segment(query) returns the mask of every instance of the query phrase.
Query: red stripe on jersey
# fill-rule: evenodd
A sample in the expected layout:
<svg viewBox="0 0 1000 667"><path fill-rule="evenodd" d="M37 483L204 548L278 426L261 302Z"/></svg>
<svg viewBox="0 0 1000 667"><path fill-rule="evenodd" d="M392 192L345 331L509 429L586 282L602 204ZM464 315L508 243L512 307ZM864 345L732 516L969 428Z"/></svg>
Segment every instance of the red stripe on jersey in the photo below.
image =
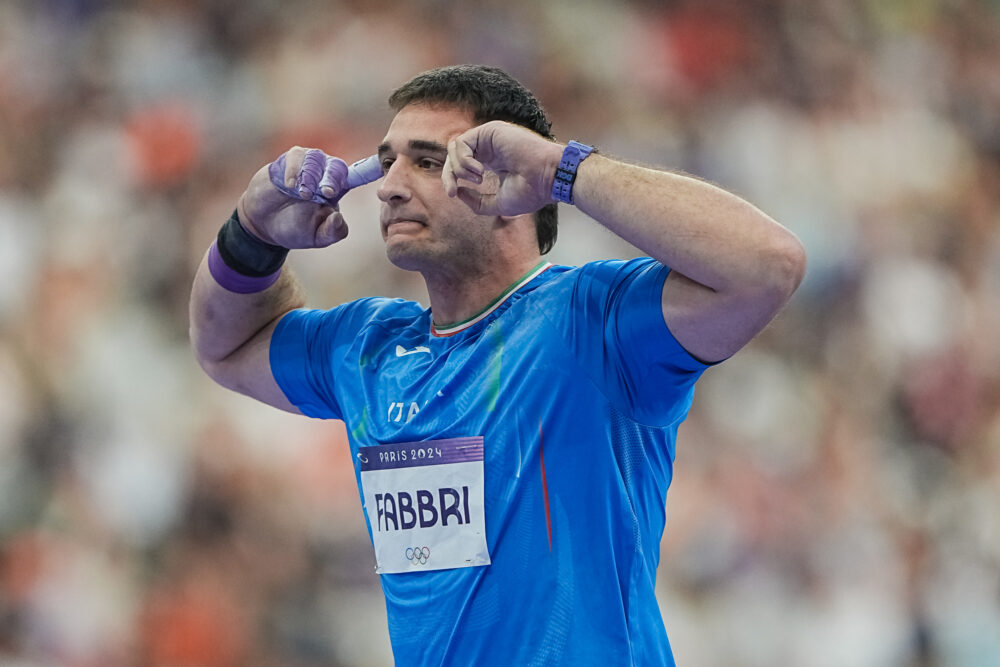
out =
<svg viewBox="0 0 1000 667"><path fill-rule="evenodd" d="M552 531L550 515L549 499L547 487L546 475L544 457L541 421L539 421L539 447L541 467L541 476L543 491L548 539L549 550L551 553L552 547Z"/></svg>

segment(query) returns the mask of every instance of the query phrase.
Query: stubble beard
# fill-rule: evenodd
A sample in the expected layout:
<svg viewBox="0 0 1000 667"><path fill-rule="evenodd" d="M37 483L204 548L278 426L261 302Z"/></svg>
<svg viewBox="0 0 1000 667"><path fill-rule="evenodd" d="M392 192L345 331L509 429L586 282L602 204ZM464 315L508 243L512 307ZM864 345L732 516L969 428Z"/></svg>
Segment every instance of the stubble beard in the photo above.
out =
<svg viewBox="0 0 1000 667"><path fill-rule="evenodd" d="M420 239L396 239L386 242L386 256L393 265L403 270L420 272L427 276L433 274L447 273L456 276L470 276L478 274L489 260L492 238L485 237L480 239L470 238L448 244Z"/></svg>

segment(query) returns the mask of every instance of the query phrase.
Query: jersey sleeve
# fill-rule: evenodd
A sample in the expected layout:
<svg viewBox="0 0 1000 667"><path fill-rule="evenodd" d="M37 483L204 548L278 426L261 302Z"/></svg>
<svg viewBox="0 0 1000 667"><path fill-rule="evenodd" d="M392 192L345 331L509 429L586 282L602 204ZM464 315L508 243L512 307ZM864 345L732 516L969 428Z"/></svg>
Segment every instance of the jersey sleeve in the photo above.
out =
<svg viewBox="0 0 1000 667"><path fill-rule="evenodd" d="M343 383L351 383L350 369L344 362L348 355L348 350L379 307L379 299L363 299L327 310L299 309L291 311L280 320L272 336L269 353L271 370L277 383L290 402L311 418L343 419L343 413L336 396L335 377Z"/></svg>
<svg viewBox="0 0 1000 667"><path fill-rule="evenodd" d="M625 261L616 260L590 263L580 268L573 295L569 337L580 359L590 366L590 372L611 401L626 414L643 423L661 426L677 423L685 417L690 407L695 382L710 365L698 360L683 348L669 329L662 315L662 288L670 269L649 257Z"/></svg>

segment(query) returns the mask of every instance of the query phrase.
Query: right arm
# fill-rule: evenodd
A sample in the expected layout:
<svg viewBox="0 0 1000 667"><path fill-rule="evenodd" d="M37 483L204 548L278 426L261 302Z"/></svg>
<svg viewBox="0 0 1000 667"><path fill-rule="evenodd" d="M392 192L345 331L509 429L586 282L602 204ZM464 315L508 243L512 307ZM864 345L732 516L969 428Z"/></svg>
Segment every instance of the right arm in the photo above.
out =
<svg viewBox="0 0 1000 667"><path fill-rule="evenodd" d="M206 253L196 273L190 301L190 336L196 358L203 369L218 384L276 407L295 413L300 412L288 400L277 384L270 369L269 356L270 340L278 321L291 310L302 307L305 302L297 281L288 269L284 268L277 282L263 292L248 294L230 292L218 284L209 271Z"/></svg>
<svg viewBox="0 0 1000 667"><path fill-rule="evenodd" d="M209 376L220 385L290 412L300 412L286 397L272 374L269 357L271 336L283 315L305 304L300 286L286 266L275 282L264 290L251 293L236 293L220 285L211 271L207 252L196 273L189 306L191 339L196 359ZM326 161L325 166L317 167L316 150L307 161L307 150L296 146L284 155L284 188L277 187L267 165L257 172L238 202L237 212L244 229L259 240L286 248L319 248L328 246L344 238L348 230L335 202L347 189L347 166L341 161Z"/></svg>

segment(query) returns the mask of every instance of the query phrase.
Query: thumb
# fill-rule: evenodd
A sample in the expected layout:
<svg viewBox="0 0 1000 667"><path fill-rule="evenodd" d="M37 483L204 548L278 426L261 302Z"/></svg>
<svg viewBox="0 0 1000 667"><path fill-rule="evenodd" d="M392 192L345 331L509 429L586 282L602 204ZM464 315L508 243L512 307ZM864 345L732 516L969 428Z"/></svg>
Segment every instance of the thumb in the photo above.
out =
<svg viewBox="0 0 1000 667"><path fill-rule="evenodd" d="M340 211L335 210L322 221L316 229L314 243L317 248L327 247L345 238L349 232L348 227Z"/></svg>

